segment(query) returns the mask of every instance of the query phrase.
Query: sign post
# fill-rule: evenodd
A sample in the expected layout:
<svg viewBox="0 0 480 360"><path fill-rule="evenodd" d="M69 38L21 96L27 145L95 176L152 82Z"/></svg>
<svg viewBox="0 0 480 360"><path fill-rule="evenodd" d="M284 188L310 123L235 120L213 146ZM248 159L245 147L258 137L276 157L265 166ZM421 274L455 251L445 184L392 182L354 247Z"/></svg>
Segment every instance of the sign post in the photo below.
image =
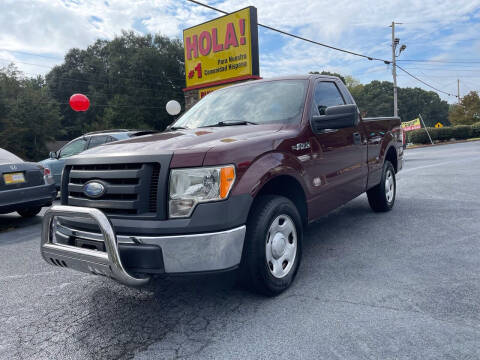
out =
<svg viewBox="0 0 480 360"><path fill-rule="evenodd" d="M425 129L425 131L426 131L432 145L435 143L433 142L431 137L428 131L427 127L426 127L422 117L420 113L419 115L418 115Z"/></svg>
<svg viewBox="0 0 480 360"><path fill-rule="evenodd" d="M251 6L246 8L184 30L183 34L185 57L186 88L184 89L187 105L189 101L195 102L209 92L232 83L242 81L259 78L259 59L257 11L255 7ZM201 88L206 90L201 92Z"/></svg>

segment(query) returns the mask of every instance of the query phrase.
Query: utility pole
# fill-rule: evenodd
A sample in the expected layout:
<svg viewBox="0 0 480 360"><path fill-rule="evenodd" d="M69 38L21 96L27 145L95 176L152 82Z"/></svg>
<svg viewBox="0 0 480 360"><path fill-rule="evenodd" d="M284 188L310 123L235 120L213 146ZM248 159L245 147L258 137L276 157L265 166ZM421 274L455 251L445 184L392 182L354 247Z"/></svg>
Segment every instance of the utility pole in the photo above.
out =
<svg viewBox="0 0 480 360"><path fill-rule="evenodd" d="M457 79L457 98L459 104L460 102L460 81L461 80Z"/></svg>
<svg viewBox="0 0 480 360"><path fill-rule="evenodd" d="M392 73L393 77L394 103L394 117L398 117L398 107L397 84L396 61L396 59L401 53L403 51L406 49L406 45L404 44L400 47L398 55L396 53L396 49L399 44L400 40L400 39L395 37L395 25L398 24L403 24L401 23L395 23L393 20L391 24L392 32Z"/></svg>
<svg viewBox="0 0 480 360"><path fill-rule="evenodd" d="M396 55L395 50L396 52L395 33L395 23L393 20L391 25L392 29L392 73L393 77L394 105L394 117L398 116L397 95L397 84L396 63Z"/></svg>

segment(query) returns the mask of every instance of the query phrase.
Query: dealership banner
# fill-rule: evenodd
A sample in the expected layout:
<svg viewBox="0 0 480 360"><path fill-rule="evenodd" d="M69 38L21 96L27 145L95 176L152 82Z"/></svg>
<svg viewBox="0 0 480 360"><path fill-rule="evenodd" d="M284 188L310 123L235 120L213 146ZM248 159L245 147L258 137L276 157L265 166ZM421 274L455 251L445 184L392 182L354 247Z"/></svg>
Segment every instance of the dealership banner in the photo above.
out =
<svg viewBox="0 0 480 360"><path fill-rule="evenodd" d="M421 127L420 119L418 118L415 119L411 121L403 122L402 121L401 126L404 132L411 131L416 129L420 129Z"/></svg>
<svg viewBox="0 0 480 360"><path fill-rule="evenodd" d="M206 87L217 86L221 84L248 79L254 79L259 77L258 34L257 12L255 7L250 6L246 8L193 27L184 30L183 34L185 57L186 91Z"/></svg>
<svg viewBox="0 0 480 360"><path fill-rule="evenodd" d="M222 84L224 85L220 85L212 87L203 88L199 89L198 94L198 99L201 99L210 93L216 90L227 86L232 84Z"/></svg>

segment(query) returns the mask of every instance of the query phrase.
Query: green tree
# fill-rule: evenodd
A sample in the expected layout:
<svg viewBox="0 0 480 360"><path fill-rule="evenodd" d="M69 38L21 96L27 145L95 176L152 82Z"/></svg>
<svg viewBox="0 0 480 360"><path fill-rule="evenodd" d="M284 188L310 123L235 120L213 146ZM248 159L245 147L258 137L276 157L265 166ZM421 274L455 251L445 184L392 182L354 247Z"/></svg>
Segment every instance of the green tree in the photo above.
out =
<svg viewBox="0 0 480 360"><path fill-rule="evenodd" d="M98 40L85 50L72 49L68 52L62 65L56 67L46 76L47 84L55 99L60 103L63 117L62 127L66 130L65 139L70 139L87 131L111 128L149 128L162 130L173 120L165 111L165 105L168 100L174 99L183 103L184 99L182 90L185 86L183 44L178 40L174 40L158 35L139 35L133 32L123 32L122 35L111 40ZM88 96L91 102L91 108L83 113L77 113L71 110L68 104L69 97L75 93L82 93Z"/></svg>
<svg viewBox="0 0 480 360"><path fill-rule="evenodd" d="M351 75L346 75L344 78L344 82L348 89L351 91L357 87L361 85L361 83Z"/></svg>
<svg viewBox="0 0 480 360"><path fill-rule="evenodd" d="M452 105L449 113L448 117L450 121L453 125L471 125L475 123L480 121L480 98L478 93L472 90L470 93L461 98L459 104Z"/></svg>
<svg viewBox="0 0 480 360"><path fill-rule="evenodd" d="M58 134L61 118L58 105L49 94L42 77L27 79L13 66L0 70L0 107L1 111L0 120L0 146L27 160L39 160L46 156L45 143L49 140L53 140L54 136Z"/></svg>
<svg viewBox="0 0 480 360"><path fill-rule="evenodd" d="M399 114L403 121L411 120L417 117L421 114L426 126L429 127L433 127L437 122L441 122L445 126L450 125L448 118L449 104L445 101L441 99L437 92L431 91L426 91L418 87L414 88L398 88Z"/></svg>
<svg viewBox="0 0 480 360"><path fill-rule="evenodd" d="M358 85L350 90L359 108L361 113L368 117L385 116L392 116L393 112L393 88L392 83L384 81L382 82L375 80L368 84L364 85Z"/></svg>
<svg viewBox="0 0 480 360"><path fill-rule="evenodd" d="M449 125L448 116L448 112L449 106L447 102L441 99L437 93L432 91L426 91L420 88L398 88L398 105L400 118L404 121L412 120L421 114L427 126L431 127L440 122L445 125ZM383 116L393 116L393 83L385 81L380 82L375 80L365 85L357 85L350 89L351 93L360 109L360 111L370 117Z"/></svg>

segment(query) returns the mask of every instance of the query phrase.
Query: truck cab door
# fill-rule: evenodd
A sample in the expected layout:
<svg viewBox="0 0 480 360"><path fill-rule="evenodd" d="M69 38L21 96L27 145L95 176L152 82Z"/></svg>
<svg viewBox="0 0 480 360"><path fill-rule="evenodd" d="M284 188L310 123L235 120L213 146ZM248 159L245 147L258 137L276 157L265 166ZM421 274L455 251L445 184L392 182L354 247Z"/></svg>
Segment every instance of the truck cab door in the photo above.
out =
<svg viewBox="0 0 480 360"><path fill-rule="evenodd" d="M355 125L351 127L316 130L314 126L311 126L313 134L312 153L314 157L312 171L315 199L312 203L312 210L318 217L356 197L365 191L368 170L366 162L367 152L366 140L357 108ZM355 105L347 90L341 91L343 84L338 84L333 80L321 79L315 84L312 114L319 116L324 115L327 107L350 104Z"/></svg>

